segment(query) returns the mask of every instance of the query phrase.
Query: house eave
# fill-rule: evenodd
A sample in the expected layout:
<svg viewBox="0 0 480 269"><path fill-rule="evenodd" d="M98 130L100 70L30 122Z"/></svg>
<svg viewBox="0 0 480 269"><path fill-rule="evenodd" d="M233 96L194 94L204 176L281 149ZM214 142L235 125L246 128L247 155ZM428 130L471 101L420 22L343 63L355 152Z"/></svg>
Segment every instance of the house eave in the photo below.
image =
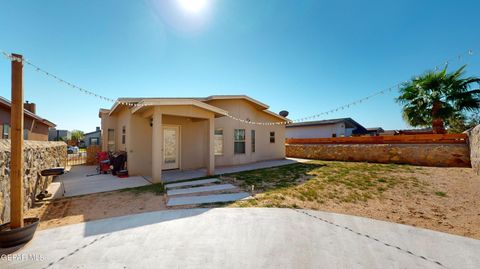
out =
<svg viewBox="0 0 480 269"><path fill-rule="evenodd" d="M214 106L205 103L194 99L172 99L170 98L166 99L160 98L158 99L151 99L141 100L132 110L132 115L146 108L156 106L176 106L189 105L194 106L213 112L216 117L228 116L228 112L224 110Z"/></svg>

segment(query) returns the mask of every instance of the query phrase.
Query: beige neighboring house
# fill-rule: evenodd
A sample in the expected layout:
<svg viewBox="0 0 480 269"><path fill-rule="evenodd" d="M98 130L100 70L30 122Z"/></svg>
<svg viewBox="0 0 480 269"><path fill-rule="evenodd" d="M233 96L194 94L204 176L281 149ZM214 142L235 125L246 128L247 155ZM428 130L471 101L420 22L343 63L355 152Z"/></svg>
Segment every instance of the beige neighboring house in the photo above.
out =
<svg viewBox="0 0 480 269"><path fill-rule="evenodd" d="M252 163L259 161L285 158L285 125L259 125L247 123L232 119L226 116L228 114L237 118L255 122L266 122L270 123L286 121L287 119L268 110L267 105L244 95L233 96L212 96L204 98L119 98L111 109L100 109L99 116L101 118L102 142L103 151L126 151L128 156L127 166L130 174L134 175L151 176L154 182L161 182L162 170L178 169L183 170L206 168L208 175L213 175L216 166L227 166ZM123 105L126 102L136 104L136 106Z"/></svg>

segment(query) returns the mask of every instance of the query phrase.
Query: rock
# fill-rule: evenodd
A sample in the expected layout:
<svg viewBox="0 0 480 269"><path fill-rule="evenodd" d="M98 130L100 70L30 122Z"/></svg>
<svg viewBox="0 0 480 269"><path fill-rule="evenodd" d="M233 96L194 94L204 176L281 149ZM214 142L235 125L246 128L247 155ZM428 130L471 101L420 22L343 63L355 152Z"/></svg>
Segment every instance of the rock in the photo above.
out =
<svg viewBox="0 0 480 269"><path fill-rule="evenodd" d="M286 146L286 155L290 157L325 160L386 163L409 164L427 166L456 167L470 167L470 157L469 146L466 144L290 144ZM476 156L478 168L480 172L480 149ZM480 138L478 142L477 149L480 144Z"/></svg>
<svg viewBox="0 0 480 269"><path fill-rule="evenodd" d="M32 204L31 196L34 188L38 173L42 170L48 168L60 166L66 166L67 155L66 148L66 144L63 142L39 141L33 141L27 140L25 141L24 154L24 196L24 210L28 209ZM10 140L4 139L0 139L0 224L9 221L10 213L10 171L9 167L10 161ZM48 180L50 185L51 177L44 178L38 183L43 184L44 180Z"/></svg>

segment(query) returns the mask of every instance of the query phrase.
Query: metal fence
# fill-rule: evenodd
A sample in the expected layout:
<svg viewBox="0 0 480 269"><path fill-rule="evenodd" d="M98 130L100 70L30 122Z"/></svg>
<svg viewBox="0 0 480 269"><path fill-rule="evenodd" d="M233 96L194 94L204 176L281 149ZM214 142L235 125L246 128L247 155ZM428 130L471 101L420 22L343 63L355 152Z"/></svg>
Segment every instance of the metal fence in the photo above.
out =
<svg viewBox="0 0 480 269"><path fill-rule="evenodd" d="M70 166L79 165L83 165L87 163L87 152L85 151L79 151L81 152L67 154L67 165Z"/></svg>

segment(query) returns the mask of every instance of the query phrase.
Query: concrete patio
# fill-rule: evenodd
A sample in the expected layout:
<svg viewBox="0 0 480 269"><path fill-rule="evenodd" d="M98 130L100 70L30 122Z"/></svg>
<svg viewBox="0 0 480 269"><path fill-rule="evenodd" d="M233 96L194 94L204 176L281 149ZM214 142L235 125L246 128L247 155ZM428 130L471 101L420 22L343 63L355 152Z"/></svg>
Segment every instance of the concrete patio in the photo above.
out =
<svg viewBox="0 0 480 269"><path fill-rule="evenodd" d="M310 160L305 159L291 158L285 158L285 159L265 161L247 164L233 166L215 167L215 175L219 175L239 172L260 169L274 167L296 163L306 162ZM194 170L187 170L183 171L179 170L167 170L162 173L162 181L166 183L208 176L206 169L196 169Z"/></svg>
<svg viewBox="0 0 480 269"><path fill-rule="evenodd" d="M73 166L69 172L55 179L55 181L49 187L49 192L52 193L54 198L58 198L62 197L63 187L65 191L64 197L69 197L88 194L110 191L142 186L152 184L143 177L137 176L125 178L121 178L107 174L97 174L96 169L97 166L86 166L80 165L78 166ZM61 185L63 180L63 186Z"/></svg>
<svg viewBox="0 0 480 269"><path fill-rule="evenodd" d="M307 210L252 208L235 209L229 208L212 209L195 209L152 212L106 219L39 231L31 242L13 255L11 260L0 259L0 268L461 268L480 268L480 241L472 239L399 224L352 216Z"/></svg>

